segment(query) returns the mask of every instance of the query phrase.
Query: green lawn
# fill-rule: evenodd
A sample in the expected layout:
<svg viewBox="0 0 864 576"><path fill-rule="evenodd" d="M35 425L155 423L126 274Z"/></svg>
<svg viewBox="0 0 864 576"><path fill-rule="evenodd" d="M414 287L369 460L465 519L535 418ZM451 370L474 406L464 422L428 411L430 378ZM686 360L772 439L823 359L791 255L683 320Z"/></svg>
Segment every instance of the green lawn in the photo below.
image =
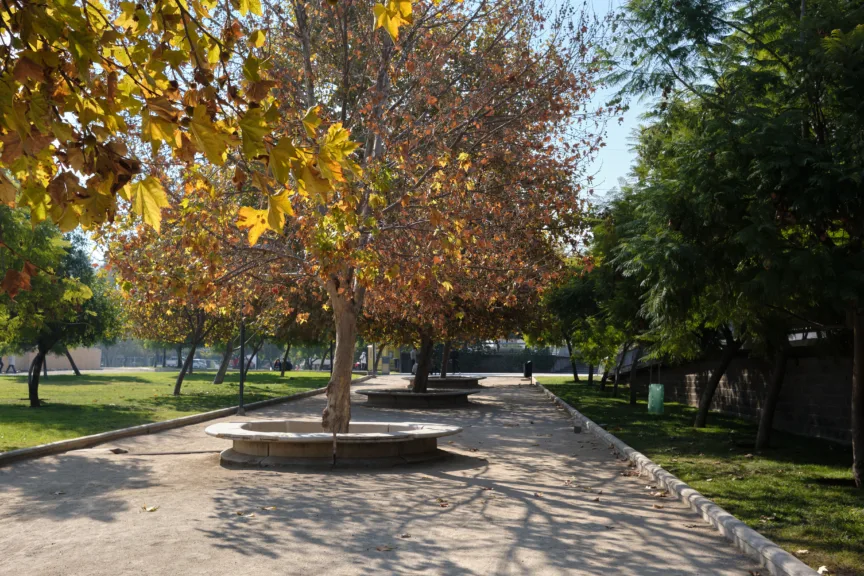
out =
<svg viewBox="0 0 864 576"><path fill-rule="evenodd" d="M772 448L762 454L754 454L753 445L757 428L753 423L717 414L710 415L708 428L699 430L692 427L696 409L680 404L668 403L662 416L648 414L645 400L634 406L628 404L628 387L619 390L619 398L611 398L611 386L602 397L597 386L575 384L567 377L537 379L557 395L599 424L606 424L608 430L710 498L753 528L816 568L826 565L834 575L864 575L864 492L855 489L851 479L851 449L832 442L777 432L772 433Z"/></svg>
<svg viewBox="0 0 864 576"><path fill-rule="evenodd" d="M30 408L27 398L26 376L0 376L0 452L147 423L159 421L235 405L238 400L239 376L238 372L229 372L223 385L212 385L215 372L197 372L185 377L181 397L172 396L176 372L125 371L121 372L86 373L79 377L71 375L50 375L41 379L40 396L45 405L36 409ZM292 372L281 379L278 372L251 372L244 387L244 396L247 403L326 386L330 375L326 372Z"/></svg>

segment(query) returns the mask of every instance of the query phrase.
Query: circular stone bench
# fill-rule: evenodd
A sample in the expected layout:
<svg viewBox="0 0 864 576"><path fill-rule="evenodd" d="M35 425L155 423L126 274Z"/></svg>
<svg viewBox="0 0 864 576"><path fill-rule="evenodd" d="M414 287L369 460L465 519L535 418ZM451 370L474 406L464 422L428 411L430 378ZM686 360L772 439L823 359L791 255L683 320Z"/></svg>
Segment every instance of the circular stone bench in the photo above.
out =
<svg viewBox="0 0 864 576"><path fill-rule="evenodd" d="M410 390L402 389L369 389L365 390L357 390L356 393L368 397L365 405L375 407L420 408L444 408L471 405L467 396L481 392L481 390L463 390L441 389L431 390L424 393L416 393Z"/></svg>
<svg viewBox="0 0 864 576"><path fill-rule="evenodd" d="M462 389L483 388L478 382L486 378L482 376L448 376L444 378L430 376L428 379L427 388L444 389ZM414 376L402 378L410 381L413 387Z"/></svg>
<svg viewBox="0 0 864 576"><path fill-rule="evenodd" d="M233 440L233 447L221 452L221 461L226 464L285 465L331 464L333 460L333 434L324 430L320 420L263 420L259 421L221 423L208 426L204 432L211 436ZM462 428L455 426L420 423L396 422L392 423L370 422L350 422L348 433L337 434L336 458L340 462L355 465L390 464L428 460L446 455L437 449L437 438L460 433Z"/></svg>

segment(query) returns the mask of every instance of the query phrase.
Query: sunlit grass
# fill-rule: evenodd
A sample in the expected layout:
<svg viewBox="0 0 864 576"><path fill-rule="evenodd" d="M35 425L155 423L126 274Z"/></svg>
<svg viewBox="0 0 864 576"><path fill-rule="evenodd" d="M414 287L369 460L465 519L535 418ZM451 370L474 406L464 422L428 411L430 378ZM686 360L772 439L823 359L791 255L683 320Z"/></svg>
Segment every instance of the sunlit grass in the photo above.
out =
<svg viewBox="0 0 864 576"><path fill-rule="evenodd" d="M42 378L39 392L45 406L35 409L28 407L26 376L0 376L0 452L151 422L155 422L230 406L238 404L239 376L238 372L229 372L224 384L212 385L214 372L193 373L184 380L181 396L173 397L173 386L178 372L125 371L121 372L86 373L79 377L72 375L50 375ZM250 372L244 388L244 399L248 403L326 386L330 375L326 372L290 372L283 378L276 372Z"/></svg>

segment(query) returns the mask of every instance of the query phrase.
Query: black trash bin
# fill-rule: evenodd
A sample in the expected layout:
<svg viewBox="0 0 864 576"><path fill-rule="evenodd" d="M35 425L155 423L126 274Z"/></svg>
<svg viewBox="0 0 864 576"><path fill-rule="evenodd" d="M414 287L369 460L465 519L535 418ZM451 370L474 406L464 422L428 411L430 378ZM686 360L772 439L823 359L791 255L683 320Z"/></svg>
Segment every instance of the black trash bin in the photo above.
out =
<svg viewBox="0 0 864 576"><path fill-rule="evenodd" d="M531 378L533 374L533 365L531 360L525 362L524 366L523 375L526 378Z"/></svg>

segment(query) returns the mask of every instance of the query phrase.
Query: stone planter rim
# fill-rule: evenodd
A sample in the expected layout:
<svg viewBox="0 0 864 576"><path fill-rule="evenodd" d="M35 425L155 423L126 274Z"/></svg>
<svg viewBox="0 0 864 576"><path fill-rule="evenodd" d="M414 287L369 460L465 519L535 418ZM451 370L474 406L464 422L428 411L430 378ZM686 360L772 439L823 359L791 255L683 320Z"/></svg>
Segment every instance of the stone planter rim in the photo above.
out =
<svg viewBox="0 0 864 576"><path fill-rule="evenodd" d="M205 429L206 434L220 438L251 442L306 443L333 443L333 435L329 432L268 432L251 429L256 424L270 424L274 422L294 422L306 424L320 424L320 420L310 420L292 419L290 420L260 420L244 422L231 422L214 424ZM336 435L336 443L362 443L403 442L425 438L437 438L456 434L462 431L461 427L439 424L407 422L358 422L350 422L355 426L378 426L387 427L386 431L342 433ZM389 428L399 426L407 429L389 431Z"/></svg>

